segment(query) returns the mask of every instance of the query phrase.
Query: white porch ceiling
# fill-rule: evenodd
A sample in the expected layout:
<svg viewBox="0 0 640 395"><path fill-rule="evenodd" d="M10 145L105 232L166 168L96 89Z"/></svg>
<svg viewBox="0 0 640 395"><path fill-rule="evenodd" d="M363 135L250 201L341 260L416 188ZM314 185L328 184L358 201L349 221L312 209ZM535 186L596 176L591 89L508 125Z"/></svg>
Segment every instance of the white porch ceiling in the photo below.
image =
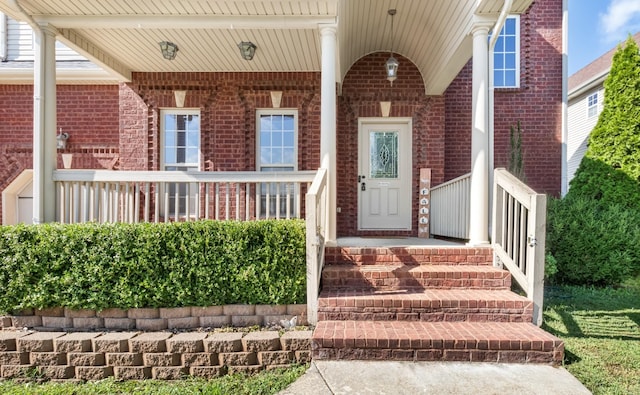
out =
<svg viewBox="0 0 640 395"><path fill-rule="evenodd" d="M398 9L394 19L393 50L414 62L423 74L427 94L441 94L471 56L470 31L475 14L496 17L505 0L256 0L240 1L218 0L138 0L134 2L125 0L0 0L0 10L18 20L29 20L54 26L59 32L58 39L124 80L129 79L132 72L173 72L320 71L321 59L319 25L336 24L338 28L338 45L337 64L340 81L356 61L368 53L391 50L390 8ZM240 57L237 45L241 41L252 41L258 48L253 61L245 61ZM157 43L164 40L176 43L180 49L173 61L164 60ZM511 13L523 13L533 0L515 0ZM26 15L14 6L17 2Z"/></svg>

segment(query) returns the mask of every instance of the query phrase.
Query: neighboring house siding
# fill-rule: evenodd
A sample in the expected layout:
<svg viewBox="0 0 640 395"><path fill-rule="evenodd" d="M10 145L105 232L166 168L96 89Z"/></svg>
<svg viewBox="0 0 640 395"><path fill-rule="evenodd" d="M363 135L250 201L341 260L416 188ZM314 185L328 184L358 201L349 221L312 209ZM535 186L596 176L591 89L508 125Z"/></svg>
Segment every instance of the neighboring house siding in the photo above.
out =
<svg viewBox="0 0 640 395"><path fill-rule="evenodd" d="M586 151L588 139L591 131L595 126L597 122L599 113L602 109L602 104L604 97L604 88L600 86L570 101L568 108L568 123L570 126L567 143L567 182L571 181ZM598 115L590 117L588 115L588 97L594 93L598 93Z"/></svg>
<svg viewBox="0 0 640 395"><path fill-rule="evenodd" d="M495 147L494 166L499 167L508 167L510 150L509 135L510 127L520 121L523 132L524 169L527 183L538 192L559 195L561 186L562 108L562 2L554 0L539 0L520 18L521 50L520 87L515 89L496 89L494 113ZM471 165L471 95L472 69L470 61L445 93L446 104L445 179L448 180L469 172Z"/></svg>
<svg viewBox="0 0 640 395"><path fill-rule="evenodd" d="M7 61L34 61L34 38L32 29L26 22L18 22L8 17L7 28L8 52ZM60 42L56 42L56 59L59 61L71 61L86 60L86 59Z"/></svg>

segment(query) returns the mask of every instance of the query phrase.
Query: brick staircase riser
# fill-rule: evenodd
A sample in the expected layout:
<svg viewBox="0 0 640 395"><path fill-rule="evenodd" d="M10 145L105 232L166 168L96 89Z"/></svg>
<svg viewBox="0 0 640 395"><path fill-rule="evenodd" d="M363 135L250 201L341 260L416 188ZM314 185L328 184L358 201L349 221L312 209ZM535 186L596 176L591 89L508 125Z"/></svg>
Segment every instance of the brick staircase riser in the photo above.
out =
<svg viewBox="0 0 640 395"><path fill-rule="evenodd" d="M334 289L339 288L354 289L358 288L363 289L395 290L399 289L428 288L449 289L454 288L477 289L499 289L508 290L511 286L511 276L508 271L485 267L480 270L451 270L456 267L439 265L435 266L377 266L330 265L323 270L322 277L323 289Z"/></svg>
<svg viewBox="0 0 640 395"><path fill-rule="evenodd" d="M337 264L370 265L389 265L393 264L420 265L492 265L493 259L492 248L486 247L452 248L430 247L380 247L376 248L366 247L326 247L325 252L325 261L326 265Z"/></svg>

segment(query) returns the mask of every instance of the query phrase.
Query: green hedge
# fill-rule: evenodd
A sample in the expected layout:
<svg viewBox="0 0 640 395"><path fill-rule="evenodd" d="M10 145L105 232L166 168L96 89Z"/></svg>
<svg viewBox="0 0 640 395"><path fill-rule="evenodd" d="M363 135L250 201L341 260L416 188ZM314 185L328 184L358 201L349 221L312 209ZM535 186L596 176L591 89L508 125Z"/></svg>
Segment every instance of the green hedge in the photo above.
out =
<svg viewBox="0 0 640 395"><path fill-rule="evenodd" d="M550 199L548 204L546 245L549 255L547 261L555 262L558 270L550 280L563 284L592 285L604 286L617 285L632 276L640 273L640 212L621 205L585 197L568 195L563 199Z"/></svg>
<svg viewBox="0 0 640 395"><path fill-rule="evenodd" d="M305 227L302 220L287 220L246 222L205 221L162 224L87 224L65 225L57 224L5 226L0 228L0 311L7 312L20 309L58 307L101 309L111 308L203 306L229 304L283 304L306 303Z"/></svg>

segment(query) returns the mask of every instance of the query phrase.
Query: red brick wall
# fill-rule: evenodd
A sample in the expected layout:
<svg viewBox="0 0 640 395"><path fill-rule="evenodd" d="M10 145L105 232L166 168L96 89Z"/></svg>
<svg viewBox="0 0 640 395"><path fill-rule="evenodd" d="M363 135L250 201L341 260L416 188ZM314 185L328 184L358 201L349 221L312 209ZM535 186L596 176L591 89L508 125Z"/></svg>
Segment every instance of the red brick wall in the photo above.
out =
<svg viewBox="0 0 640 395"><path fill-rule="evenodd" d="M426 97L422 76L413 63L401 56L395 55L400 64L398 78L391 86L385 76L384 65L389 56L389 53L375 53L362 58L353 65L343 81L342 94L338 99L337 154L338 169L337 188L337 205L342 210L337 215L337 228L338 236L364 235L371 233L393 235L417 235L416 221L418 206L417 194L419 182L419 169L423 167L432 168L433 179L437 184L444 180L444 149L445 135L444 122L445 110L443 97ZM412 230L399 232L362 232L357 230L358 194L357 172L358 168L358 117L381 117L379 101L392 101L390 117L412 117L413 150L412 165L413 170L412 191Z"/></svg>
<svg viewBox="0 0 640 395"><path fill-rule="evenodd" d="M65 153L74 153L73 168L110 168L117 161L119 136L118 109L118 87L105 85L57 85L57 128L70 134ZM0 191L5 189L24 169L33 168L33 85L0 85ZM58 166L62 168L62 157L58 154Z"/></svg>
<svg viewBox="0 0 640 395"><path fill-rule="evenodd" d="M521 16L521 72L520 89L495 89L495 155L494 162L496 167L508 167L509 157L509 127L521 121L523 136L524 168L527 183L539 192L559 195L561 186L562 96L562 0L536 0L528 12ZM445 179L451 179L470 171L471 132L471 65L469 62L445 93L446 105Z"/></svg>
<svg viewBox="0 0 640 395"><path fill-rule="evenodd" d="M129 114L125 120L129 146L138 147L135 152L147 152L146 163L131 159L131 166L153 170L159 169L158 130L158 117L160 108L175 107L174 90L187 90L184 108L199 108L201 112L201 169L212 171L256 171L256 109L272 108L270 91L274 90L283 91L281 108L298 109L298 169L303 170L317 169L319 165L320 99L319 92L320 74L313 72L296 73L134 73L131 83L121 89L123 99L134 105L136 113ZM140 100L147 106L147 110L141 111ZM127 89L137 93L139 98L133 97ZM130 108L123 102L122 108Z"/></svg>

